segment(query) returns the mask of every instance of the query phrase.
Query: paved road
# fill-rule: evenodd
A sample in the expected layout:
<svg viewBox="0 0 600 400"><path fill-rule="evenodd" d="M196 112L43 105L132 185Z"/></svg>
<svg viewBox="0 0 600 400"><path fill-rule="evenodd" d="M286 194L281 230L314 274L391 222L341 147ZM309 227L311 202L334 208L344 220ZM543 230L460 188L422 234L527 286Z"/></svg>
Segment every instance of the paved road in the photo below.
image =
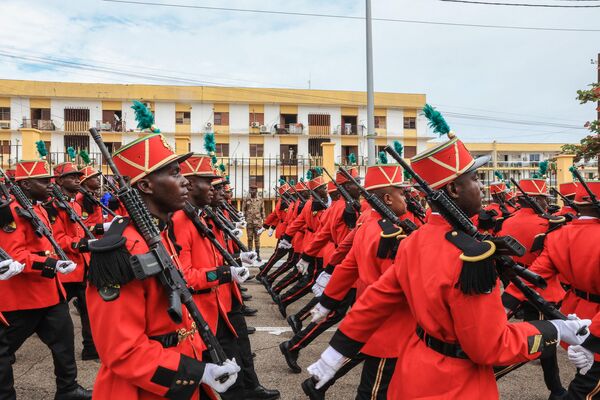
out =
<svg viewBox="0 0 600 400"><path fill-rule="evenodd" d="M248 324L259 328L258 332L251 336L253 348L257 355L255 360L259 377L265 387L280 389L283 400L305 399L299 385L307 377L306 373L296 375L289 371L278 349L278 344L291 336L291 332L263 287L254 281L246 284L254 298L247 305L260 309L258 315L247 319ZM52 359L49 351L36 336L27 341L17 354L17 361L14 367L16 385L19 399L37 400L52 399L54 395L54 381ZM533 362L500 380L499 385L502 399L516 399L544 400L549 397L543 382L541 368ZM99 363L92 361L80 361L81 340L79 318L76 314L72 314L76 327L76 344L79 372L79 383L88 388L92 387ZM330 390L327 399L346 400L353 399L360 371L353 371ZM299 363L304 368L314 361L325 347L332 333L326 332L301 353ZM569 380L574 374L574 370L566 361L565 353L561 348L559 356L563 384L568 385ZM288 309L293 312L303 305L299 303Z"/></svg>

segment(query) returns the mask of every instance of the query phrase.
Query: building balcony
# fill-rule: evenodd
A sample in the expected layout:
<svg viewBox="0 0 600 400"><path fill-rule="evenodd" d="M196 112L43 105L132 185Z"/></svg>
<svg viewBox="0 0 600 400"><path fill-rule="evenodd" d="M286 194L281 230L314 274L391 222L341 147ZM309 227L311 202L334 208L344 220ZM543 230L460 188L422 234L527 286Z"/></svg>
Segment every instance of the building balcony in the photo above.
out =
<svg viewBox="0 0 600 400"><path fill-rule="evenodd" d="M357 136L362 136L364 135L366 131L366 126L362 125L342 124L344 125L338 125L335 130L334 134L342 135Z"/></svg>
<svg viewBox="0 0 600 400"><path fill-rule="evenodd" d="M280 134L287 134L300 135L304 133L304 125L301 123L293 123L289 124L278 124L274 125L275 133Z"/></svg>
<svg viewBox="0 0 600 400"><path fill-rule="evenodd" d="M22 128L31 128L35 129L48 131L52 131L56 130L56 126L55 126L53 121L51 120L37 119L23 119Z"/></svg>
<svg viewBox="0 0 600 400"><path fill-rule="evenodd" d="M111 121L113 122L107 121L97 120L96 123L96 128L98 131L105 132L126 132L125 121Z"/></svg>

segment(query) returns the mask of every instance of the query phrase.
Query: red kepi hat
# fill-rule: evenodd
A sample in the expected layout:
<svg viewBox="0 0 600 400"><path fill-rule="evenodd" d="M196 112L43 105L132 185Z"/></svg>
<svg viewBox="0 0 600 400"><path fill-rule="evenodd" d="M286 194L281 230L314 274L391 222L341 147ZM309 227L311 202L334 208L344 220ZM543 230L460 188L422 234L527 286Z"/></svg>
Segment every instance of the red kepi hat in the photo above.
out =
<svg viewBox="0 0 600 400"><path fill-rule="evenodd" d="M212 168L211 161L211 156L194 153L180 164L182 176L196 176L210 178L221 178L217 171Z"/></svg>

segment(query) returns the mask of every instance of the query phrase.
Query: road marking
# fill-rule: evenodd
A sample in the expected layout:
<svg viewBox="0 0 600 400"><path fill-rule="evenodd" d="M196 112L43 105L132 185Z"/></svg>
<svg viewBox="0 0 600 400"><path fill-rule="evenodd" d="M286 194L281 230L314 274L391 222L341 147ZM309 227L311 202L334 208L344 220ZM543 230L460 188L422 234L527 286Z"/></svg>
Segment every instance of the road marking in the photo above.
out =
<svg viewBox="0 0 600 400"><path fill-rule="evenodd" d="M281 326L283 327L255 327L256 331L259 332L266 332L270 334L278 336L286 332L292 332L292 329L289 327L285 327ZM338 329L336 328L331 328L326 330L326 332L334 332Z"/></svg>

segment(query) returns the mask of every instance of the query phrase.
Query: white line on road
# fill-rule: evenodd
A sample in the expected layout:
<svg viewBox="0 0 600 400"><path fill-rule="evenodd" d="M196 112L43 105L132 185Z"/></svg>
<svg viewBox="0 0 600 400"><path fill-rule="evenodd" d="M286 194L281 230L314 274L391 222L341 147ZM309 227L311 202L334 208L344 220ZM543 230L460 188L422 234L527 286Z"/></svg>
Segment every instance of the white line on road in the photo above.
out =
<svg viewBox="0 0 600 400"><path fill-rule="evenodd" d="M279 336L281 334L286 332L290 332L293 330L289 327L255 327L256 331L259 332L266 332L270 334ZM337 328L331 328L326 330L326 332L335 332Z"/></svg>

